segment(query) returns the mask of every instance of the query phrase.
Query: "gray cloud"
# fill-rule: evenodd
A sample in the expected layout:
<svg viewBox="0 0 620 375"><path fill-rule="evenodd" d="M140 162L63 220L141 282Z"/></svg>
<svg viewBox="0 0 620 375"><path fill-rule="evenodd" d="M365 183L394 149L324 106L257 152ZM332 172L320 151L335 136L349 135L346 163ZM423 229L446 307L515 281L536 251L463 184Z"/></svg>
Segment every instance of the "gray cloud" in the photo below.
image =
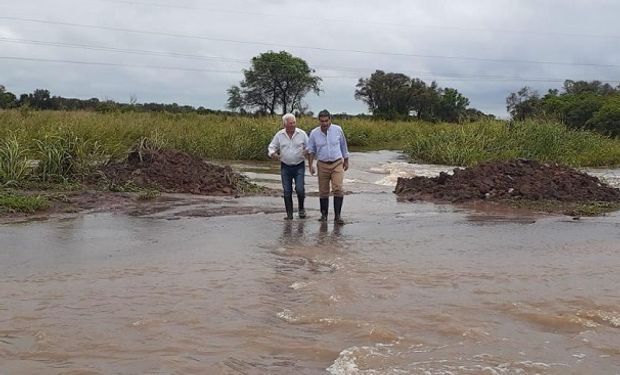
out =
<svg viewBox="0 0 620 375"><path fill-rule="evenodd" d="M19 2L0 0L0 56L134 65L151 67L105 66L0 59L1 83L15 93L30 92L37 88L46 88L56 95L85 98L96 97L127 101L132 94L140 101L174 102L222 109L226 101L226 89L240 81L242 69L248 67L252 57L269 50L285 50L305 59L323 78L323 95L306 97L312 110L328 108L334 112L360 113L366 110L364 104L353 99L357 78L369 76L376 69L407 74L429 82L435 80L443 87L455 87L470 99L472 107L506 117L504 101L507 95L525 85L543 91L560 87L563 79L603 80L619 84L620 68L599 65L619 65L620 51L616 48L620 40L615 19L620 12L618 1L511 1L505 0L433 1L308 1L183 1L145 0L117 1L107 0L59 1L25 0ZM15 43L17 39L191 55L195 58L148 55L24 43ZM147 31L142 33L64 25L58 23L94 25L112 28ZM458 58L467 57L502 61L476 61ZM194 56L216 56L224 59L198 59ZM22 19L46 20L52 23L29 22ZM153 67L173 67L187 70L157 69ZM524 63L520 61L551 62L547 64Z"/></svg>

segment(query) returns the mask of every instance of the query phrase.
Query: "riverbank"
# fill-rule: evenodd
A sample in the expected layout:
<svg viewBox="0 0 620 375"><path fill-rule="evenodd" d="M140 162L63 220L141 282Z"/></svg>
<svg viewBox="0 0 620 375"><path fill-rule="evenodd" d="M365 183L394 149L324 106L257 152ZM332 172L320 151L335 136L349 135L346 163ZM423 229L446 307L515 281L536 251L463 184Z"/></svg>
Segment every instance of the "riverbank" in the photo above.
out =
<svg viewBox="0 0 620 375"><path fill-rule="evenodd" d="M177 207L192 207L192 216L205 216L240 215L252 213L272 213L281 211L279 169L278 164L273 162L240 162L223 165L205 163L186 154L169 151L158 151L155 155L145 151L142 155L131 154L126 161L108 165L83 183L31 185L26 189L0 189L0 223L6 223L60 217L72 217L82 214L100 212L114 212L137 216L165 211ZM449 179L447 172L452 173L453 167L415 164L408 163L404 155L391 151L354 153L351 158L353 167L346 174L345 188L348 194L356 194L364 191L386 193L385 200L396 199L389 196L395 188L403 200L421 199L484 210L512 210L516 215L545 214L580 216L597 216L620 209L618 202L599 202L594 195L588 202L588 190L581 192L571 201L539 196L522 199L503 200L483 199L491 192L508 192L512 185L499 190L491 186L493 181L511 178L509 174L485 175L478 179L465 178L460 182L475 183L475 194L467 199L449 199L433 196L433 191L424 189L427 180ZM274 204L236 209L234 204L210 205L218 195L233 201L242 196L269 196L275 199ZM515 194L528 190L538 195L534 187L547 188L540 177L532 173L528 183L511 188ZM308 175L306 179L309 201L317 194L316 178ZM397 185L397 181L414 177L411 181L421 181L425 183L407 188ZM471 191L458 184L453 189L456 198ZM570 173L562 186L580 186ZM615 176L614 171L602 172L590 170L592 174ZM610 182L620 186L620 177ZM574 192L566 191L568 198ZM476 197L479 202L469 202Z"/></svg>

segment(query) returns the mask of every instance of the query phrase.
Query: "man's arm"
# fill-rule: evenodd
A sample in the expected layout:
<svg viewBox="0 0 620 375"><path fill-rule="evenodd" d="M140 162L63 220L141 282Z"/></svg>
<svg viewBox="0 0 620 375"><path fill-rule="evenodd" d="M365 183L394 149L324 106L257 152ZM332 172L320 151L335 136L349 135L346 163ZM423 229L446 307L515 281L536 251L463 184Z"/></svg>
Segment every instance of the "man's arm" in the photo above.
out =
<svg viewBox="0 0 620 375"><path fill-rule="evenodd" d="M341 152L343 156L343 167L345 171L348 170L349 166L349 159L348 146L344 132L343 130L341 135L342 135L340 139L340 146Z"/></svg>
<svg viewBox="0 0 620 375"><path fill-rule="evenodd" d="M316 146L316 145L312 132L311 132L308 138L308 146L306 151L306 155L308 160L308 166L310 174L313 175L315 174L315 169L313 163L315 158Z"/></svg>
<svg viewBox="0 0 620 375"><path fill-rule="evenodd" d="M307 154L308 165L310 174L313 175L315 174L315 169L313 164L314 160L314 154L310 152Z"/></svg>
<svg viewBox="0 0 620 375"><path fill-rule="evenodd" d="M268 157L272 159L273 160L279 160L279 154L278 154L280 147L278 133L276 133L276 134L270 143L268 147Z"/></svg>

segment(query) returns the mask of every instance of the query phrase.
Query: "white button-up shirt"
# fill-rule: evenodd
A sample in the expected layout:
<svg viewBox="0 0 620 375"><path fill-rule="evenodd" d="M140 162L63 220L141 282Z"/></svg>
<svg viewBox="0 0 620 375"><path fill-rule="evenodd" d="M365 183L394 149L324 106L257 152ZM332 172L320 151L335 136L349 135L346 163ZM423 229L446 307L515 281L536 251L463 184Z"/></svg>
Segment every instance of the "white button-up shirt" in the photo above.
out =
<svg viewBox="0 0 620 375"><path fill-rule="evenodd" d="M278 131L275 135L268 147L268 156L272 158L272 154L279 153L280 157L280 161L290 166L297 165L304 161L305 154L308 141L308 136L302 129L296 128L291 138L288 135L285 129Z"/></svg>

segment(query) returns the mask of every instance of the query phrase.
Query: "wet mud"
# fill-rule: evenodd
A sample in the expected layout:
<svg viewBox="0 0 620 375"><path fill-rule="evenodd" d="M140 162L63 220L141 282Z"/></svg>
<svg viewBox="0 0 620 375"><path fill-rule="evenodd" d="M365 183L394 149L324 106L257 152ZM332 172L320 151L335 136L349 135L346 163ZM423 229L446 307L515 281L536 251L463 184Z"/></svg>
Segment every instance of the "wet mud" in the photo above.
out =
<svg viewBox="0 0 620 375"><path fill-rule="evenodd" d="M154 188L167 192L200 194L209 195L240 195L250 190L255 191L260 190L258 186L250 182L247 178L236 172L229 166L221 166L209 163L181 151L165 149L141 153L136 151L129 154L124 162L111 163L102 167L90 182L103 182L117 186L123 186L129 183L139 187Z"/></svg>
<svg viewBox="0 0 620 375"><path fill-rule="evenodd" d="M620 202L620 189L612 187L595 177L571 168L555 164L520 159L511 161L483 163L477 166L463 169L455 168L452 174L442 172L436 177L427 177L399 178L394 193L411 200L432 200L459 203L477 200L497 201L508 200L536 201L551 200L562 202Z"/></svg>

